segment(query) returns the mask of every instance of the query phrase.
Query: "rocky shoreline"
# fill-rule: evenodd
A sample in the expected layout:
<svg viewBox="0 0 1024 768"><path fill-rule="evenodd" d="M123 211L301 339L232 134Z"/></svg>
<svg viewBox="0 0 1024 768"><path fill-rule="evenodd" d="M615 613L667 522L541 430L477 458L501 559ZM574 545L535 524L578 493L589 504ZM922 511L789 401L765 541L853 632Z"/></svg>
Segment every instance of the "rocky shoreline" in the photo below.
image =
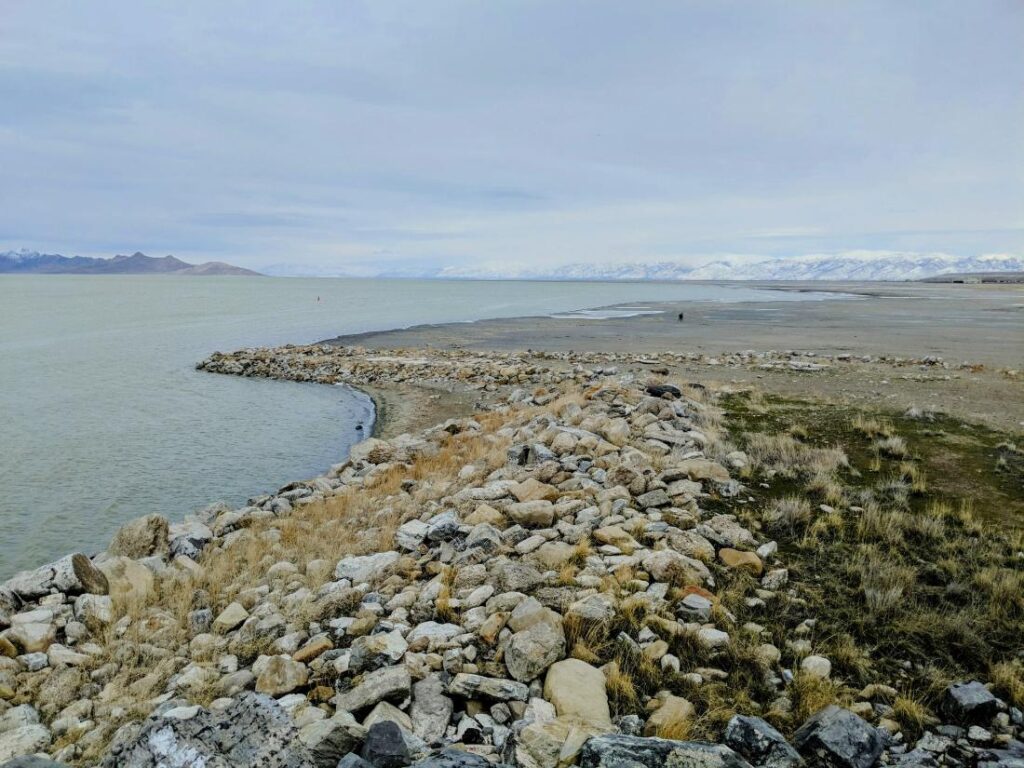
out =
<svg viewBox="0 0 1024 768"><path fill-rule="evenodd" d="M458 393L477 413L385 439L370 437L323 477L292 483L237 510L217 504L176 524L154 514L125 524L105 552L91 558L78 553L0 584L0 762L3 766L224 766L484 768L488 766L631 768L674 766L1017 766L1024 765L1022 692L994 678L950 680L936 696L933 711L917 710L901 675L856 686L799 589L816 576L788 560L790 540L861 506L845 495L801 512L758 500L780 475L762 455L728 442L728 415L708 384L664 379L668 363L682 358L715 366L784 368L807 376L854 363L848 356L745 352L719 357L670 354L492 353L458 350L381 350L312 344L214 355L197 366L209 372L359 386L414 386ZM827 480L844 469L836 449L806 447L801 455ZM1014 585L1020 546L1007 540L1004 558L988 575L989 582ZM890 365L945 369L943 360L890 361ZM1021 620L1012 590L1003 608L1010 626ZM942 535L967 522L942 517ZM1011 670L1018 647L998 660Z"/></svg>

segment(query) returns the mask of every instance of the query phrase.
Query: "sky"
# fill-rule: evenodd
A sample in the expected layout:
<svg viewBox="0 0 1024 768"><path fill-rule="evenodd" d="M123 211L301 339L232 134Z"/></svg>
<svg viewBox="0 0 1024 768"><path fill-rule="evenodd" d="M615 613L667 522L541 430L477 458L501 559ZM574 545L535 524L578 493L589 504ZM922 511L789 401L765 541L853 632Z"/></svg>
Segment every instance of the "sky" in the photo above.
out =
<svg viewBox="0 0 1024 768"><path fill-rule="evenodd" d="M795 0L543 1L281 2L71 2L0 0L0 248L101 256L140 251L298 273L365 272L502 264L530 267L577 263L677 261L693 265L728 254L768 257L852 250L940 251L962 255L1024 251L1024 4L1018 0L895 2Z"/></svg>

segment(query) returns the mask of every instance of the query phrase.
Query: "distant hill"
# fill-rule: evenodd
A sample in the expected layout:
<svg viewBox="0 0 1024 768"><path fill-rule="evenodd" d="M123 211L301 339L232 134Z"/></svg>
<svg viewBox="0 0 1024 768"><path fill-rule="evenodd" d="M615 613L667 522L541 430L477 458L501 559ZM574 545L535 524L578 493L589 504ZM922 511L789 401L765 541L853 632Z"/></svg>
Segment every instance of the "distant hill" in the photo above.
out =
<svg viewBox="0 0 1024 768"><path fill-rule="evenodd" d="M73 257L22 250L16 251L0 252L0 273L13 274L168 274L201 276L212 275L259 275L260 273L221 262L208 262L196 265L185 262L173 256L151 257L139 252L129 255L117 255L111 258Z"/></svg>

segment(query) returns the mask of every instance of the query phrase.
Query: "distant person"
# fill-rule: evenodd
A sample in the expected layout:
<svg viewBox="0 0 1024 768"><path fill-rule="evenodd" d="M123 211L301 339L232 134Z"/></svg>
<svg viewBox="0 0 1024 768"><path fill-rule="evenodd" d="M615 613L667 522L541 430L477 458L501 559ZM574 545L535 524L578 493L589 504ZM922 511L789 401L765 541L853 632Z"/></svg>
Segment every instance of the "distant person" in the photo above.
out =
<svg viewBox="0 0 1024 768"><path fill-rule="evenodd" d="M678 321L682 322L684 319L684 314L685 313L681 312L679 313L678 314Z"/></svg>
<svg viewBox="0 0 1024 768"><path fill-rule="evenodd" d="M320 296L316 296L318 297L316 299L317 303L319 303L321 299L320 300Z"/></svg>

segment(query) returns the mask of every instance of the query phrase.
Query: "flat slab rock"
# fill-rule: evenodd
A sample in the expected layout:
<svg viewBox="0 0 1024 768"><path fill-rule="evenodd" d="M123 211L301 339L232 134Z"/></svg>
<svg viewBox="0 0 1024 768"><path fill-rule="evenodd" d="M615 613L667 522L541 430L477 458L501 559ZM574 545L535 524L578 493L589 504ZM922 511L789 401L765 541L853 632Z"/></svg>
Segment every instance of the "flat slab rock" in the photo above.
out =
<svg viewBox="0 0 1024 768"><path fill-rule="evenodd" d="M100 765L104 768L161 768L195 766L206 768L315 768L315 764L296 738L296 730L288 713L269 696L246 693L225 710L218 712L200 711L190 719L152 718L146 721L138 735L127 743L115 746Z"/></svg>
<svg viewBox="0 0 1024 768"><path fill-rule="evenodd" d="M749 764L731 749L723 745L697 742L609 734L591 738L585 743L580 755L579 768L661 768L665 766L676 766L690 768L750 768Z"/></svg>

